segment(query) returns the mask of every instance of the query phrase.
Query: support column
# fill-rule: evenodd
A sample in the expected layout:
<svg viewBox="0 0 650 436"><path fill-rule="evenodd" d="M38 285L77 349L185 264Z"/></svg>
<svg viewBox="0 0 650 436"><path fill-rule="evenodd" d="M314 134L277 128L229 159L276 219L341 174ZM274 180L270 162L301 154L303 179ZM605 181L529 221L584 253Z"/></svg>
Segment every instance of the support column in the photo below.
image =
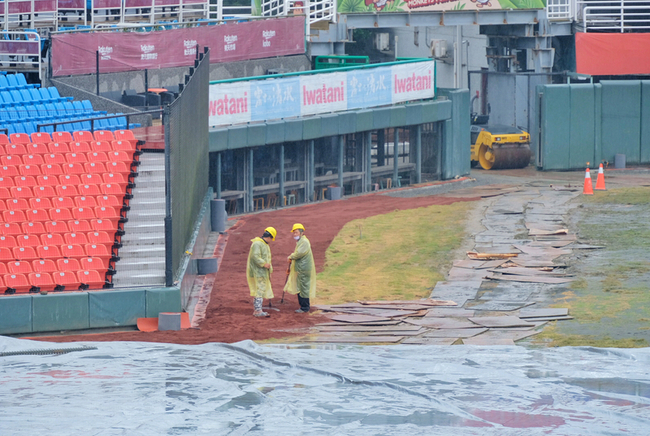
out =
<svg viewBox="0 0 650 436"><path fill-rule="evenodd" d="M344 140L344 135L339 135L338 138L338 186L341 187L341 196L344 196L343 181L344 156L345 145Z"/></svg>
<svg viewBox="0 0 650 436"><path fill-rule="evenodd" d="M372 190L372 157L371 153L372 149L372 131L364 132L364 147L366 164L365 183L364 183L366 191L367 192Z"/></svg>
<svg viewBox="0 0 650 436"><path fill-rule="evenodd" d="M398 180L399 151L399 128L394 128L393 155L393 174L392 187L395 188L399 186L398 184L399 178Z"/></svg>
<svg viewBox="0 0 650 436"><path fill-rule="evenodd" d="M222 163L222 156L221 152L217 152L217 164L216 162L217 169L216 174L217 172L216 178L217 176L216 185L216 193L217 193L216 197L217 199L221 199L222 184L221 185L222 171L222 167L221 169Z"/></svg>
<svg viewBox="0 0 650 436"><path fill-rule="evenodd" d="M308 164L309 172L307 180L308 189L305 196L305 201L312 201L314 193L315 188L314 181L315 173L314 150L314 141L313 139L309 141L308 150Z"/></svg>
<svg viewBox="0 0 650 436"><path fill-rule="evenodd" d="M254 151L251 147L248 154L248 187L247 192L248 190L248 196L245 207L247 212L253 211L253 192L254 180L253 165Z"/></svg>
<svg viewBox="0 0 650 436"><path fill-rule="evenodd" d="M285 148L283 143L279 147L279 204L282 208L284 205L285 187L284 189L285 181Z"/></svg>
<svg viewBox="0 0 650 436"><path fill-rule="evenodd" d="M416 179L415 183L417 184L421 183L422 176L422 172L421 168L422 164L422 138L421 140L422 132L422 125L420 124L416 126L416 135L415 142L416 148L415 152L416 166Z"/></svg>
<svg viewBox="0 0 650 436"><path fill-rule="evenodd" d="M377 132L377 166L380 167L385 165L385 129L379 129Z"/></svg>

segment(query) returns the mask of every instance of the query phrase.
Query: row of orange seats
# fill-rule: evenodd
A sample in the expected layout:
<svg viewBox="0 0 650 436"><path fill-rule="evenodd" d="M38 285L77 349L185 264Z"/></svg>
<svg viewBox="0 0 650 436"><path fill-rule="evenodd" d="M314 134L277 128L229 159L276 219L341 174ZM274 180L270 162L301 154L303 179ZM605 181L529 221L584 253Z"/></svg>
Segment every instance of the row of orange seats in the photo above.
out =
<svg viewBox="0 0 650 436"><path fill-rule="evenodd" d="M76 207L93 208L99 206L107 206L116 208L125 209L123 202L114 195L106 195L102 196L82 196L48 197L38 198L32 197L28 199L24 198L0 199L0 212L7 210L12 210L49 209L55 208L56 209L66 208L71 209Z"/></svg>
<svg viewBox="0 0 650 436"><path fill-rule="evenodd" d="M72 142L59 142L39 143L17 144L0 144L0 150L3 154L11 156L32 155L45 155L53 153L84 153L101 152L110 153L116 151L123 151L131 153L137 151L136 147L132 141L112 140L114 141L94 141L88 142L84 141Z"/></svg>
<svg viewBox="0 0 650 436"><path fill-rule="evenodd" d="M0 198L15 198L36 197L40 198L58 196L64 196L77 195L85 189L92 189L85 187L93 185L93 189L101 185L113 184L118 186L123 191L122 195L126 195L126 189L134 187L127 177L118 173L107 173L100 174L97 173L80 175L75 174L71 174L56 176L32 176L0 177ZM59 192L63 186L68 187L67 192ZM17 189L19 188L28 188L28 190ZM113 195L119 195L114 192ZM5 191L9 193L7 196Z"/></svg>
<svg viewBox="0 0 650 436"><path fill-rule="evenodd" d="M12 236L16 237L21 235L30 234L42 235L43 234L61 234L71 232L76 233L80 232L101 231L105 231L110 233L115 233L119 223L113 220L101 219L93 219L89 220L51 221L40 222L6 223L0 224L0 235L5 236Z"/></svg>
<svg viewBox="0 0 650 436"><path fill-rule="evenodd" d="M4 294L26 293L31 292L35 293L45 291L49 292L54 291L95 289L103 289L108 283L97 270L82 270L80 271L59 271L52 273L41 272L37 273L21 274L8 274L0 275L0 290L4 290Z"/></svg>
<svg viewBox="0 0 650 436"><path fill-rule="evenodd" d="M19 168L26 166L41 167L48 164L53 165L63 165L76 163L99 162L105 164L108 162L122 162L129 163L133 162L133 152L129 150L113 150L108 152L102 151L98 151L80 152L76 151L72 152L60 151L41 154L0 154L0 165L5 166L13 166Z"/></svg>
<svg viewBox="0 0 650 436"><path fill-rule="evenodd" d="M118 180L112 183L75 184L37 185L32 187L28 186L24 186L0 187L0 198L5 200L22 198L26 199L35 198L70 197L81 196L94 196L113 195L119 198L130 198L130 194L125 193L129 183Z"/></svg>
<svg viewBox="0 0 650 436"><path fill-rule="evenodd" d="M30 135L26 133L16 133L8 135L0 134L0 144L17 144L40 143L84 141L86 142L95 141L127 140L133 142L137 142L131 130L120 130L113 132L105 130L98 130L93 133L86 131L76 131L71 134L68 132L55 132L51 133L43 132L35 132Z"/></svg>
<svg viewBox="0 0 650 436"><path fill-rule="evenodd" d="M126 222L126 217L121 214L120 210L109 206L98 206L94 208L77 207L70 209L66 208L54 209L30 209L25 211L19 210L6 210L2 212L2 224L7 223L41 222L56 221L85 220L101 219Z"/></svg>
<svg viewBox="0 0 650 436"><path fill-rule="evenodd" d="M12 249L18 247L31 247L36 248L42 246L59 246L76 244L83 245L90 243L95 244L102 244L115 247L117 243L114 237L109 235L109 232L103 231L92 231L86 232L46 233L39 234L31 233L17 236L9 235L4 235L0 236L0 248L7 248Z"/></svg>
<svg viewBox="0 0 650 436"><path fill-rule="evenodd" d="M116 249L114 250L103 244L94 244L88 243L83 246L78 244L74 244L64 245L60 247L54 246L22 247L15 247L11 249L4 247L0 247L0 262L21 261L30 261L45 259L56 260L62 258L74 258L79 259L89 257L97 258L103 260L103 264L108 268L111 261L116 261L118 258Z"/></svg>
<svg viewBox="0 0 650 436"><path fill-rule="evenodd" d="M7 274L28 274L33 272L40 273L54 273L60 271L70 271L91 270L98 271L101 275L105 275L110 270L102 259L90 257L85 257L78 259L74 258L70 259L63 258L57 259L40 259L29 262L25 261L14 261L0 262L0 275Z"/></svg>
<svg viewBox="0 0 650 436"><path fill-rule="evenodd" d="M122 163L119 167L120 171L115 171L123 174L127 174L133 172L129 167L134 163L133 159L124 152L112 152L107 160L99 160L95 162L82 161L72 162L66 162L64 156L60 155L50 155L53 159L62 160L64 162L56 163L5 165L0 166L0 177L35 176L44 175L53 176L58 176L68 174L74 174L79 175L90 174L99 172L97 165L89 165L93 163L102 163L106 172L106 165L111 162ZM93 154L100 155L104 155L103 152ZM117 170L119 165L113 165ZM80 156L74 153L77 158ZM123 170L126 165L126 171ZM112 160L113 156L116 159Z"/></svg>

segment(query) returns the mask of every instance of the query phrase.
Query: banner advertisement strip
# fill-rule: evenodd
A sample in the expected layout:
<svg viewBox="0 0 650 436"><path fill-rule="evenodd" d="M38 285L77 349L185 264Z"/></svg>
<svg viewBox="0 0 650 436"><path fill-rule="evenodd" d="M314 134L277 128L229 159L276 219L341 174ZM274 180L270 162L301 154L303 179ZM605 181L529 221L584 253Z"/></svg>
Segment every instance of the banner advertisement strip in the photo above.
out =
<svg viewBox="0 0 650 436"><path fill-rule="evenodd" d="M579 33L575 34L576 56L576 70L577 74L594 75L645 75L650 74L650 34L644 33Z"/></svg>
<svg viewBox="0 0 650 436"><path fill-rule="evenodd" d="M210 95L209 126L220 126L334 112L380 106L415 100L429 99L435 97L435 61L424 61L411 63L338 72L292 76L273 79L218 83L210 84Z"/></svg>
<svg viewBox="0 0 650 436"><path fill-rule="evenodd" d="M338 2L337 12L341 14L352 13L381 13L383 14L428 11L476 11L505 10L542 9L546 8L547 0L348 0Z"/></svg>
<svg viewBox="0 0 650 436"><path fill-rule="evenodd" d="M99 73L118 72L186 66L192 65L196 55L196 47L211 47L211 63L219 63L300 54L305 53L305 23L303 15L279 19L259 20L241 23L232 23L216 26L206 26L150 32L114 32L61 34L52 36L52 66L53 76L86 74L96 73L96 56L99 51Z"/></svg>

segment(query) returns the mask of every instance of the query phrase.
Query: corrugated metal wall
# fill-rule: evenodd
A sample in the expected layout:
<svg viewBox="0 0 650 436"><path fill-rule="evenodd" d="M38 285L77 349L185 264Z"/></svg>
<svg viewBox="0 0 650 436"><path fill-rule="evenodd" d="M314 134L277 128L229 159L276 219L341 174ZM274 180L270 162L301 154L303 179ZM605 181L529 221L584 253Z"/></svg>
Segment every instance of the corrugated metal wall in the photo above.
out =
<svg viewBox="0 0 650 436"><path fill-rule="evenodd" d="M650 164L650 81L630 80L601 81L597 84L542 85L537 86L536 105L539 116L532 132L534 145L537 149L537 167L543 170L568 170L585 168L588 161L593 169L602 161L614 162L615 154L624 154L628 165Z"/></svg>

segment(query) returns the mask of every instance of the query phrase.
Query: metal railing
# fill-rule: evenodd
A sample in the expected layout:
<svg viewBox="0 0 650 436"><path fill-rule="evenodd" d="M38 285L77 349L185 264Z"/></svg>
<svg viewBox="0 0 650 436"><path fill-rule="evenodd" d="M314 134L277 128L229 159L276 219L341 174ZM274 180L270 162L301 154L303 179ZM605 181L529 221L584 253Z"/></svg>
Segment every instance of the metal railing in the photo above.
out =
<svg viewBox="0 0 650 436"><path fill-rule="evenodd" d="M58 126L69 125L76 123L81 123L90 122L90 132L94 132L96 130L103 130L95 128L95 123L100 120L103 120L119 118L124 118L125 120L126 129L129 129L131 125L130 121L131 117L135 117L150 114L164 114L164 109L159 109L143 111L133 113L115 114L82 118L71 120L62 120L46 123L36 122L36 132L44 132L46 127L52 127L55 132Z"/></svg>
<svg viewBox="0 0 650 436"><path fill-rule="evenodd" d="M650 6L647 1L637 0L624 0L617 3L613 2L598 0L585 1L577 0L576 3L577 13L576 20L580 20L585 32L592 31L609 31L624 32L635 31L650 29Z"/></svg>
<svg viewBox="0 0 650 436"><path fill-rule="evenodd" d="M277 16L298 15L306 15L307 18L306 23L307 28L306 33L309 38L310 32L310 28L314 23L322 21L336 22L337 4L336 0L261 0L261 15L269 17Z"/></svg>
<svg viewBox="0 0 650 436"><path fill-rule="evenodd" d="M547 17L549 20L558 21L572 20L574 17L574 12L575 0L547 0L546 13L547 11Z"/></svg>
<svg viewBox="0 0 650 436"><path fill-rule="evenodd" d="M41 37L34 31L4 31L0 40L0 62L6 71L7 66L15 65L16 69L25 70L33 68L38 72L39 80L41 77L41 51L42 47L41 42Z"/></svg>

